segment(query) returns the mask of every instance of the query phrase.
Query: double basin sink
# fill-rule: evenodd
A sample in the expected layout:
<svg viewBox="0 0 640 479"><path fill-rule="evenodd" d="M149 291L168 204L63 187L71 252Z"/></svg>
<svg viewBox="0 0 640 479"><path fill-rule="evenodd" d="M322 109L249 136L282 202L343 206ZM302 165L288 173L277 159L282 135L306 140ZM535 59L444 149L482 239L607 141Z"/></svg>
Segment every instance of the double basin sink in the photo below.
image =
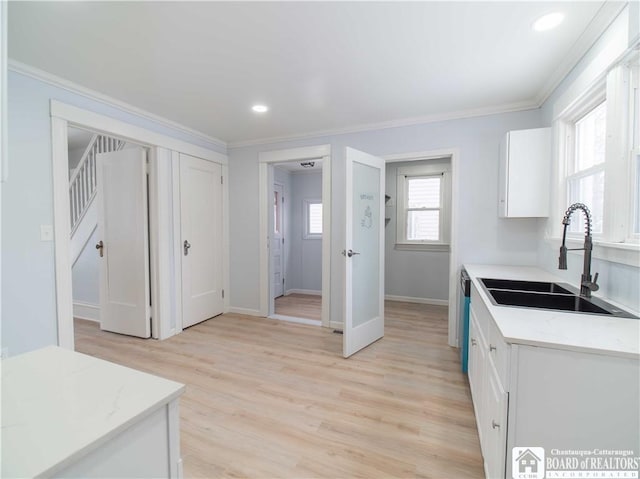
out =
<svg viewBox="0 0 640 479"><path fill-rule="evenodd" d="M638 319L637 317L599 298L586 298L579 296L578 291L568 284L561 283L479 278L494 305L532 308L601 315L617 317Z"/></svg>

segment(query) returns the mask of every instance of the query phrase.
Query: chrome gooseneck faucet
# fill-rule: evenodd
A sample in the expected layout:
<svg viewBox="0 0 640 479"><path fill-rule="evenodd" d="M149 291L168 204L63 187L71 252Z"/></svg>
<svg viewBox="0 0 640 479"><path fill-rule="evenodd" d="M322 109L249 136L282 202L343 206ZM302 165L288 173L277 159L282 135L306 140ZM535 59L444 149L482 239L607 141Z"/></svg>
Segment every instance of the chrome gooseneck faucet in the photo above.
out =
<svg viewBox="0 0 640 479"><path fill-rule="evenodd" d="M592 281L591 272L592 246L592 238L591 233L592 221L591 214L587 206L581 203L573 203L566 211L562 222L564 226L562 241L562 245L560 248L559 265L559 269L563 270L567 270L567 251L572 250L584 250L584 261L583 272L581 278L580 295L587 298L591 298L591 292L600 289L597 284L598 274L597 272ZM585 236L583 248L566 248L566 239L567 228L570 223L571 215L578 209L584 211L586 224L585 229Z"/></svg>

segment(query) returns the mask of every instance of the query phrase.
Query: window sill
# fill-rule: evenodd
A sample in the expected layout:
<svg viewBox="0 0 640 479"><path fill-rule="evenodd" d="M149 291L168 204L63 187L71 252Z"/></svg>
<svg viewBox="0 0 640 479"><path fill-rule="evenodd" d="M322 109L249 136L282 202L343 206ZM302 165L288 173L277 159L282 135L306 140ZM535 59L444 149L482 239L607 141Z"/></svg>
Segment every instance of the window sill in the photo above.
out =
<svg viewBox="0 0 640 479"><path fill-rule="evenodd" d="M404 251L419 251L442 252L450 252L450 244L434 243L395 243L395 250Z"/></svg>
<svg viewBox="0 0 640 479"><path fill-rule="evenodd" d="M628 265L636 267L640 267L640 244L627 242L623 243L618 243L602 241L593 239L593 246L592 257L598 259ZM566 245L569 248L581 248L585 241L581 238L567 238ZM562 241L561 238L551 238L549 237L545 240L551 245L560 247ZM569 254L583 254L583 251L569 251Z"/></svg>

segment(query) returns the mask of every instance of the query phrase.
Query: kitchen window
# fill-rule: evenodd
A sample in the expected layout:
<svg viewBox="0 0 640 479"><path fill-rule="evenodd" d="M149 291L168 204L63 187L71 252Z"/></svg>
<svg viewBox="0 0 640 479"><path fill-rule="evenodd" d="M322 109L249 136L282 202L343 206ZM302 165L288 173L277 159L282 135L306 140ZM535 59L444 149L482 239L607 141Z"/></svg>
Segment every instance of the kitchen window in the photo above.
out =
<svg viewBox="0 0 640 479"><path fill-rule="evenodd" d="M588 206L591 212L593 221L592 230L594 235L602 234L603 230L604 189L605 169L606 119L606 101L602 101L599 105L589 111L573 123L572 154L569 163L569 173L567 180L568 204L580 202ZM572 221L569 231L573 233L578 233L583 229L584 221Z"/></svg>
<svg viewBox="0 0 640 479"><path fill-rule="evenodd" d="M565 208L576 202L584 203L591 211L593 218L592 232L596 243L607 246L638 243L640 238L639 190L640 186L640 148L638 144L639 113L638 84L638 58L637 54L611 69L603 80L581 98L559 118L561 138L564 142L564 188ZM572 219L569 235L578 238L584 236L584 217Z"/></svg>
<svg viewBox="0 0 640 479"><path fill-rule="evenodd" d="M402 168L398 168L397 179L397 196L396 249L448 250L450 223L450 173L448 164L436 164Z"/></svg>
<svg viewBox="0 0 640 479"><path fill-rule="evenodd" d="M305 228L303 238L306 239L321 239L322 235L323 217L322 203L321 200L304 200L304 220Z"/></svg>

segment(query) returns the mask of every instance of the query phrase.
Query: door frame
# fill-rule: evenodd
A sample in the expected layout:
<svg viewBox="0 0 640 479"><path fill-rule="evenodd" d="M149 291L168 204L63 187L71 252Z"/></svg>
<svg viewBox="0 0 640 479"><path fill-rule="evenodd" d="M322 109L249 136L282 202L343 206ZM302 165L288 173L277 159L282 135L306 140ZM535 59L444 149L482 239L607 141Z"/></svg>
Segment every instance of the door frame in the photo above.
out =
<svg viewBox="0 0 640 479"><path fill-rule="evenodd" d="M228 176L228 160L226 155L119 120L55 100L50 100L53 195L55 286L58 346L74 350L74 338L70 236L68 154L67 132L70 125L117 137L149 148L149 189L150 283L152 299L151 309L153 338L164 339L182 331L181 313L177 315L176 304L177 289L181 295L180 275L175 276L175 254L179 247L172 234L175 224L180 219L173 216L174 205L180 199L173 196L175 180L173 162L175 152L181 152L222 164L224 178ZM228 193L225 180L223 191L223 251L228 252ZM228 259L223 264L223 285L228 288ZM225 298L225 311L229 305ZM175 324L171 324L172 315L175 319Z"/></svg>
<svg viewBox="0 0 640 479"><path fill-rule="evenodd" d="M449 292L448 307L448 345L454 347L459 347L460 341L459 333L458 300L458 272L460 264L458 262L458 240L457 229L459 186L459 158L460 152L459 148L445 148L445 149L414 152L381 156L386 163L431 160L445 158L449 158L451 163L451 207L450 230Z"/></svg>
<svg viewBox="0 0 640 479"><path fill-rule="evenodd" d="M261 317L268 317L270 313L271 290L269 241L270 237L268 215L269 207L273 192L272 184L273 180L271 172L275 163L322 159L322 191L323 213L322 256L322 301L321 326L330 328L330 313L331 299L330 295L331 267L331 148L329 144L315 146L260 152L258 156L259 164L259 233L260 242L259 249L260 308L259 312Z"/></svg>

